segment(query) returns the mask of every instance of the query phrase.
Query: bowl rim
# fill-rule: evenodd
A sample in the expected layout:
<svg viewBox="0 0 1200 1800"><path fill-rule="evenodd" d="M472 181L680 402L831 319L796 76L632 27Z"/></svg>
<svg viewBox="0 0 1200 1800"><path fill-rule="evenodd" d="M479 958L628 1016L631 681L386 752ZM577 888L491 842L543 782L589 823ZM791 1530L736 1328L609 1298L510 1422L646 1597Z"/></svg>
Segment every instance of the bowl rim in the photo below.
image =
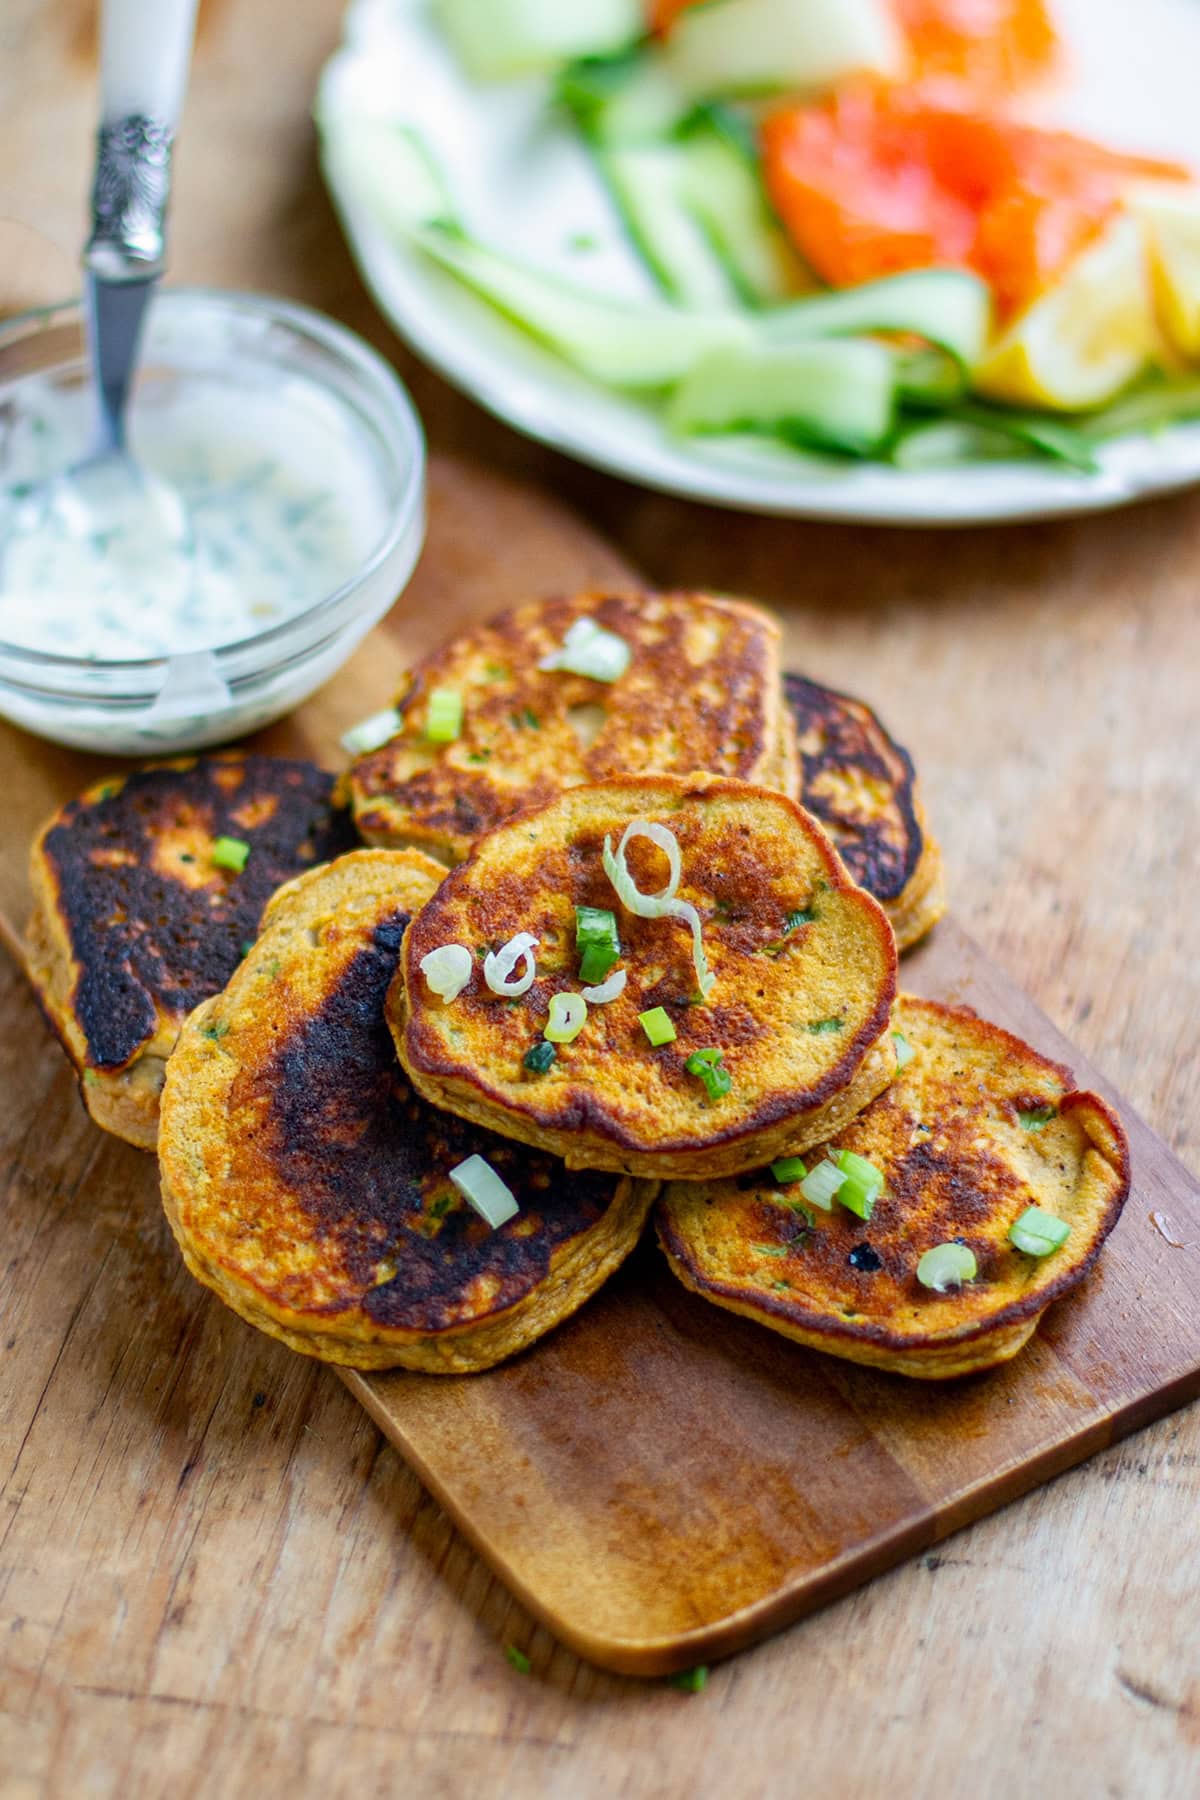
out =
<svg viewBox="0 0 1200 1800"><path fill-rule="evenodd" d="M356 591L372 579L410 535L423 510L427 470L427 446L420 416L406 387L385 357L356 333L316 309L280 296L202 285L165 285L152 301L152 308L176 302L199 301L224 307L232 314L256 316L281 322L315 341L361 376L388 418L376 417L370 422L394 450L398 467L407 454L408 469L397 504L379 541L343 583L300 611L258 633L205 647L199 652L218 660L285 644L290 637L340 610ZM12 668L23 666L48 676L82 670L144 677L158 669L166 671L176 652L149 657L109 659L38 650L0 640L0 659ZM69 315L82 320L85 303L77 296L20 312L0 321L0 354L14 341ZM341 395L332 394L339 406L348 405ZM320 387L320 377L309 376Z"/></svg>

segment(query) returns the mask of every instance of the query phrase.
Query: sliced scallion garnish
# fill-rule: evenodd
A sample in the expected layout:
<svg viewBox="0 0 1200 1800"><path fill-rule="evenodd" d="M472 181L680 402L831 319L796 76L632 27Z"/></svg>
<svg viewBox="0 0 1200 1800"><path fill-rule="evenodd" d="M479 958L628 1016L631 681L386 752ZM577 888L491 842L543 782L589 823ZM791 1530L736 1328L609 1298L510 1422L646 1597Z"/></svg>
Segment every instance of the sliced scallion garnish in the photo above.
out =
<svg viewBox="0 0 1200 1800"><path fill-rule="evenodd" d="M547 1072L555 1060L557 1053L553 1043L543 1040L530 1047L523 1056L523 1066L534 1073L541 1074Z"/></svg>
<svg viewBox="0 0 1200 1800"><path fill-rule="evenodd" d="M682 1671L668 1677L670 1685L683 1692L696 1693L702 1691L706 1686L709 1672L707 1666L699 1665L690 1670Z"/></svg>
<svg viewBox="0 0 1200 1800"><path fill-rule="evenodd" d="M1052 1104L1046 1104L1030 1109L1018 1111L1018 1120L1024 1131L1035 1132L1041 1130L1043 1126L1056 1116L1056 1107Z"/></svg>
<svg viewBox="0 0 1200 1800"><path fill-rule="evenodd" d="M794 1156L778 1159L770 1164L770 1172L775 1181L784 1185L804 1180L808 1172L804 1161L799 1157Z"/></svg>
<svg viewBox="0 0 1200 1800"><path fill-rule="evenodd" d="M616 682L626 671L632 656L630 646L623 638L597 624L596 620L585 616L574 621L567 631L561 648L542 658L537 666L544 671L562 670L607 683Z"/></svg>
<svg viewBox="0 0 1200 1800"><path fill-rule="evenodd" d="M639 1019L648 1040L654 1048L675 1041L677 1035L675 1027L670 1017L664 1008L660 1006L639 1013Z"/></svg>
<svg viewBox="0 0 1200 1800"><path fill-rule="evenodd" d="M621 952L615 914L610 910L576 905L576 947L581 952L580 979L589 985L602 983L620 957Z"/></svg>
<svg viewBox="0 0 1200 1800"><path fill-rule="evenodd" d="M498 952L488 951L484 959L483 971L486 984L491 991L507 998L518 998L532 986L536 973L536 963L533 953L540 941L527 931L515 935ZM521 975L512 980L513 971L520 961L525 965Z"/></svg>
<svg viewBox="0 0 1200 1800"><path fill-rule="evenodd" d="M505 1657L510 1666L518 1673L524 1675L530 1674L532 1665L528 1656L515 1645L510 1644L505 1647Z"/></svg>
<svg viewBox="0 0 1200 1800"><path fill-rule="evenodd" d="M852 1151L844 1149L838 1152L837 1159L838 1165L842 1173L869 1186L874 1186L881 1189L884 1183L884 1176L882 1171L867 1159Z"/></svg>
<svg viewBox="0 0 1200 1800"><path fill-rule="evenodd" d="M551 1043L571 1043L579 1035L587 1019L587 1004L582 995L562 992L553 995L550 1000L548 1021L544 1031L544 1038Z"/></svg>
<svg viewBox="0 0 1200 1800"><path fill-rule="evenodd" d="M627 973L623 968L611 974L601 984L585 986L581 991L583 999L590 1005L600 1005L609 1003L619 997L624 990L627 982Z"/></svg>
<svg viewBox="0 0 1200 1800"><path fill-rule="evenodd" d="M918 1262L916 1274L921 1285L937 1293L944 1293L959 1288L977 1275L977 1260L970 1248L954 1241L937 1244L926 1251Z"/></svg>
<svg viewBox="0 0 1200 1800"><path fill-rule="evenodd" d="M893 1030L892 1035L896 1047L897 1072L902 1071L914 1058L915 1052L911 1044L901 1032Z"/></svg>
<svg viewBox="0 0 1200 1800"><path fill-rule="evenodd" d="M835 1016L809 1022L807 1029L812 1035L823 1035L844 1029L844 1019Z"/></svg>
<svg viewBox="0 0 1200 1800"><path fill-rule="evenodd" d="M1069 1223L1035 1205L1026 1209L1009 1229L1008 1239L1016 1248L1029 1255L1040 1258L1048 1255L1060 1248L1070 1234L1071 1228Z"/></svg>
<svg viewBox="0 0 1200 1800"><path fill-rule="evenodd" d="M211 861L217 867L233 872L239 873L243 871L249 858L251 847L246 841L228 836L219 836L212 846Z"/></svg>
<svg viewBox="0 0 1200 1800"><path fill-rule="evenodd" d="M419 966L431 990L447 1003L454 1001L470 981L473 967L473 960L470 950L459 944L441 945L421 958Z"/></svg>
<svg viewBox="0 0 1200 1800"><path fill-rule="evenodd" d="M518 1213L519 1207L514 1195L494 1169L481 1155L473 1154L449 1172L449 1179L479 1216L494 1230Z"/></svg>
<svg viewBox="0 0 1200 1800"><path fill-rule="evenodd" d="M403 725L402 717L395 707L389 707L367 717L344 733L340 741L344 750L351 755L362 755L380 748L401 732Z"/></svg>
<svg viewBox="0 0 1200 1800"><path fill-rule="evenodd" d="M716 982L707 965L699 915L693 904L676 898L681 875L681 855L678 841L666 827L644 819L635 819L628 824L614 854L610 837L605 837L602 861L605 871L626 908L636 916L647 918L671 916L683 920L692 930L693 958L701 1000L707 1000ZM627 867L626 854L629 843L636 837L642 837L656 844L668 856L669 878L667 885L656 894L642 894Z"/></svg>
<svg viewBox="0 0 1200 1800"><path fill-rule="evenodd" d="M710 1047L695 1051L685 1061L685 1070L700 1079L710 1100L719 1098L731 1091L732 1079L723 1062L723 1051L718 1047Z"/></svg>
<svg viewBox="0 0 1200 1800"><path fill-rule="evenodd" d="M869 1221L872 1215L875 1203L881 1190L879 1186L868 1184L852 1176L846 1176L838 1190L837 1197L839 1203L864 1221Z"/></svg>
<svg viewBox="0 0 1200 1800"><path fill-rule="evenodd" d="M800 1182L800 1192L808 1203L824 1211L831 1211L833 1202L847 1179L835 1163L829 1160L822 1160Z"/></svg>
<svg viewBox="0 0 1200 1800"><path fill-rule="evenodd" d="M452 688L436 688L430 691L427 707L425 734L427 740L433 742L452 742L460 736L463 722L463 702L461 692Z"/></svg>

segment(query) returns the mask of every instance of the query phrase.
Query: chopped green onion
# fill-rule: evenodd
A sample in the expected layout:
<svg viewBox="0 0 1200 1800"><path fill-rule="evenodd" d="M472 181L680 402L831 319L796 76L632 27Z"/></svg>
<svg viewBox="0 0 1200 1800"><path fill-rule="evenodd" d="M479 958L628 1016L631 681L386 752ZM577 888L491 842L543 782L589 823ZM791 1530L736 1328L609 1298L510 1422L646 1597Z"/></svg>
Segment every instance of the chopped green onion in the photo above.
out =
<svg viewBox="0 0 1200 1800"><path fill-rule="evenodd" d="M722 1060L723 1052L720 1048L705 1048L692 1053L685 1062L685 1070L701 1080L710 1099L720 1098L731 1090L732 1079Z"/></svg>
<svg viewBox="0 0 1200 1800"><path fill-rule="evenodd" d="M707 1666L700 1665L689 1670L679 1672L668 1677L671 1686L684 1692L695 1693L703 1691L707 1683L709 1672Z"/></svg>
<svg viewBox="0 0 1200 1800"><path fill-rule="evenodd" d="M824 1019L810 1022L807 1027L808 1031L814 1035L821 1035L831 1033L842 1029L845 1021L839 1017L829 1017Z"/></svg>
<svg viewBox="0 0 1200 1800"><path fill-rule="evenodd" d="M348 730L341 738L341 746L351 755L365 754L382 747L403 729L403 719L396 708L389 707L369 716Z"/></svg>
<svg viewBox="0 0 1200 1800"><path fill-rule="evenodd" d="M770 1171L773 1178L782 1185L804 1180L808 1172L804 1161L799 1157L792 1156L779 1159L770 1163Z"/></svg>
<svg viewBox="0 0 1200 1800"><path fill-rule="evenodd" d="M449 1180L462 1194L474 1211L495 1231L519 1212L519 1206L512 1192L490 1164L481 1155L473 1154L449 1172Z"/></svg>
<svg viewBox="0 0 1200 1800"><path fill-rule="evenodd" d="M547 1072L555 1060L557 1052L553 1043L544 1040L533 1045L524 1055L523 1066L534 1073L541 1074Z"/></svg>
<svg viewBox="0 0 1200 1800"><path fill-rule="evenodd" d="M211 853L211 861L217 867L234 872L243 872L252 848L248 842L228 836L219 836L214 842Z"/></svg>
<svg viewBox="0 0 1200 1800"><path fill-rule="evenodd" d="M855 1179L867 1186L882 1189L884 1182L883 1172L867 1159L849 1150L841 1150L837 1156L837 1164L843 1174L850 1178Z"/></svg>
<svg viewBox="0 0 1200 1800"><path fill-rule="evenodd" d="M626 908L636 916L647 918L678 917L690 926L693 942L693 958L701 1000L706 1001L715 983L705 955L700 917L694 905L676 898L681 872L681 853L675 835L662 825L640 818L633 820L626 828L614 854L609 836L605 838L602 861L605 871ZM656 844L669 858L669 883L656 894L644 894L638 889L626 863L626 847L634 837L643 837Z"/></svg>
<svg viewBox="0 0 1200 1800"><path fill-rule="evenodd" d="M1018 1111L1018 1121L1024 1130L1034 1132L1041 1130L1043 1126L1056 1116L1057 1108L1052 1104L1046 1104L1032 1109Z"/></svg>
<svg viewBox="0 0 1200 1800"><path fill-rule="evenodd" d="M427 740L433 742L452 742L460 736L463 722L463 702L461 692L451 688L436 688L430 691L427 709L425 735Z"/></svg>
<svg viewBox="0 0 1200 1800"><path fill-rule="evenodd" d="M1035 1257L1044 1257L1059 1249L1070 1234L1071 1226L1065 1221L1035 1205L1026 1209L1011 1227L1008 1233L1009 1240L1018 1250Z"/></svg>
<svg viewBox="0 0 1200 1800"><path fill-rule="evenodd" d="M865 1221L870 1221L876 1201L881 1191L881 1186L869 1184L853 1176L847 1175L837 1191L837 1202Z"/></svg>
<svg viewBox="0 0 1200 1800"><path fill-rule="evenodd" d="M530 1674L532 1666L529 1657L515 1645L510 1644L505 1647L505 1657L511 1667L518 1673L524 1675Z"/></svg>
<svg viewBox="0 0 1200 1800"><path fill-rule="evenodd" d="M428 953L421 959L419 966L431 990L448 1004L455 1000L470 981L474 962L470 950L460 944L446 944Z"/></svg>
<svg viewBox="0 0 1200 1800"><path fill-rule="evenodd" d="M932 1247L923 1254L918 1263L916 1273L920 1284L936 1293L944 1293L961 1287L964 1283L974 1279L977 1273L977 1260L970 1248L957 1242L943 1242Z"/></svg>
<svg viewBox="0 0 1200 1800"><path fill-rule="evenodd" d="M892 1035L896 1047L897 1071L902 1071L914 1058L915 1052L911 1044L901 1032L893 1030Z"/></svg>
<svg viewBox="0 0 1200 1800"><path fill-rule="evenodd" d="M586 1022L588 1009L582 995L563 992L552 995L549 1006L549 1017L544 1032L545 1039L552 1043L571 1043L578 1036Z"/></svg>
<svg viewBox="0 0 1200 1800"><path fill-rule="evenodd" d="M675 1027L670 1017L664 1008L660 1006L639 1013L639 1020L652 1047L658 1047L676 1040L677 1035Z"/></svg>
<svg viewBox="0 0 1200 1800"><path fill-rule="evenodd" d="M483 971L486 984L491 991L506 998L518 998L532 987L536 972L536 963L533 953L540 941L527 931L517 934L501 947L499 952L488 951L484 959ZM525 962L523 972L514 979L513 972L518 962Z"/></svg>
<svg viewBox="0 0 1200 1800"><path fill-rule="evenodd" d="M801 1182L800 1191L806 1201L824 1211L831 1211L833 1200L837 1197L847 1178L834 1162L825 1159L814 1167Z"/></svg>
<svg viewBox="0 0 1200 1800"><path fill-rule="evenodd" d="M591 985L603 982L619 958L620 954L619 947L598 943L589 943L584 948L579 968L580 979L586 984Z"/></svg>
<svg viewBox="0 0 1200 1800"><path fill-rule="evenodd" d="M583 999L590 1005L607 1004L619 997L624 990L627 983L627 971L621 969L612 974L602 983L583 987L581 991Z"/></svg>
<svg viewBox="0 0 1200 1800"><path fill-rule="evenodd" d="M784 1244L770 1245L755 1242L752 1247L758 1254L769 1257L778 1258L786 1256L788 1252L788 1245Z"/></svg>
<svg viewBox="0 0 1200 1800"><path fill-rule="evenodd" d="M576 947L581 950L591 944L610 945L619 949L619 941L615 913L611 910L577 905L575 909L576 921Z"/></svg>
<svg viewBox="0 0 1200 1800"><path fill-rule="evenodd" d="M581 617L572 624L566 633L562 647L539 661L538 668L544 671L562 670L607 683L614 682L625 674L631 659L630 645L618 635L600 626L591 617Z"/></svg>
<svg viewBox="0 0 1200 1800"><path fill-rule="evenodd" d="M785 934L791 934L804 925L813 922L816 917L815 908L793 910L787 915L785 921Z"/></svg>

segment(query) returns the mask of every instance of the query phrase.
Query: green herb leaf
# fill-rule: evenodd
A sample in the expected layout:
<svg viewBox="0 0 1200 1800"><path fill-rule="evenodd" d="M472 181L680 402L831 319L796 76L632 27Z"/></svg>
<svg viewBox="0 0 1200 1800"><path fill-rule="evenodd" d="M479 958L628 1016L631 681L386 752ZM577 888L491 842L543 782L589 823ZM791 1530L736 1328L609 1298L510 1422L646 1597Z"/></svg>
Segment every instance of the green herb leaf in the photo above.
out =
<svg viewBox="0 0 1200 1800"><path fill-rule="evenodd" d="M1057 1107L1051 1104L1047 1104L1035 1108L1018 1112L1018 1120L1021 1127L1028 1132L1036 1132L1057 1115Z"/></svg>
<svg viewBox="0 0 1200 1800"><path fill-rule="evenodd" d="M709 1099L717 1099L728 1093L732 1086L732 1079L723 1062L723 1050L718 1047L708 1047L694 1052L688 1057L684 1065L687 1072L699 1078L703 1084Z"/></svg>
<svg viewBox="0 0 1200 1800"><path fill-rule="evenodd" d="M229 1032L229 1025L227 1021L215 1021L201 1028L201 1034L206 1038L212 1041L219 1041Z"/></svg>
<svg viewBox="0 0 1200 1800"><path fill-rule="evenodd" d="M531 1671L531 1662L527 1655L515 1645L510 1644L505 1647L505 1657L510 1666L519 1674L528 1675Z"/></svg>
<svg viewBox="0 0 1200 1800"><path fill-rule="evenodd" d="M706 1687L709 1672L707 1666L701 1664L693 1669L676 1673L668 1678L670 1685L678 1690L691 1693L701 1692Z"/></svg>
<svg viewBox="0 0 1200 1800"><path fill-rule="evenodd" d="M553 1043L544 1040L533 1045L524 1055L523 1066L535 1074L542 1074L547 1072L555 1060L557 1053Z"/></svg>
<svg viewBox="0 0 1200 1800"><path fill-rule="evenodd" d="M809 1022L807 1029L811 1035L820 1035L839 1031L844 1028L844 1020L839 1017L830 1017L821 1020Z"/></svg>

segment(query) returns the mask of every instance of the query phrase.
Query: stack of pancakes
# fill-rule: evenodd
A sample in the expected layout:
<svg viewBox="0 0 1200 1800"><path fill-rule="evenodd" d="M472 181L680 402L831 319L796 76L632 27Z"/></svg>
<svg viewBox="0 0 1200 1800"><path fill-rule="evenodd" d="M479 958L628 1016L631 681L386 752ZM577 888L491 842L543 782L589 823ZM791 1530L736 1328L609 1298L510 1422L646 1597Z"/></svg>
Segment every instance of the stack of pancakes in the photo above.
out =
<svg viewBox="0 0 1200 1800"><path fill-rule="evenodd" d="M926 933L944 909L940 856L926 824L910 759L865 704L779 668L779 627L761 608L697 593L590 593L518 607L458 637L416 667L397 701L389 741L360 755L340 782L306 764L234 753L176 762L98 786L51 819L34 845L29 965L46 1010L82 1078L85 1103L104 1127L159 1153L165 1209L189 1268L247 1320L308 1354L361 1368L482 1369L524 1347L581 1305L632 1249L652 1208L669 1266L693 1290L813 1346L916 1376L953 1376L1015 1355L1048 1303L1083 1278L1128 1191L1128 1154L1117 1119L1064 1070L970 1013L897 994L897 954ZM814 1161L848 1150L870 1160L884 1180L871 1216L805 1206L781 1158ZM581 995L576 909L611 912L620 935L618 980L592 995L581 1030L548 1048L547 1022ZM555 666L569 630L584 619L626 644L627 666L608 681ZM470 1158L488 1165L517 1206L494 1230L453 1177ZM924 1251L951 1242L971 1249L978 1272L957 1289L932 1292L915 1274ZM1032 1204L1071 1225L1062 1249L1037 1259L1013 1247L1008 1228ZM522 932L535 941L526 982L490 978L496 956ZM468 973L446 999L424 973L430 954L453 944ZM462 712L452 736L429 728L447 689ZM604 855L634 824L620 890Z"/></svg>

